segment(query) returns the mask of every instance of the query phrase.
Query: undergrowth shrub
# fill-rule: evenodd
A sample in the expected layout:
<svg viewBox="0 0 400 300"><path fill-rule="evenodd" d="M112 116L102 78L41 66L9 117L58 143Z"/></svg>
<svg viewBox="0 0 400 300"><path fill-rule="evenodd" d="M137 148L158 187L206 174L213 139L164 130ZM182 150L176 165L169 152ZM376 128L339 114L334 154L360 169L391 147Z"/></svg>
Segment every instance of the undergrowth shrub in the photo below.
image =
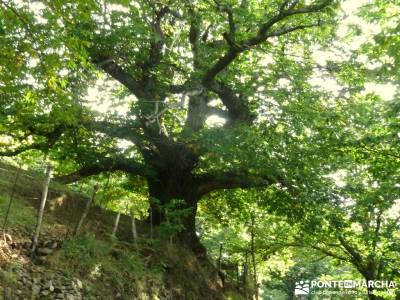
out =
<svg viewBox="0 0 400 300"><path fill-rule="evenodd" d="M126 249L117 242L110 243L110 242L97 239L91 235L69 238L63 242L62 248L52 262L63 268L67 275L79 274L91 280L98 279L105 282L109 282L121 292L125 294L131 290L135 281L144 279L147 277L160 277L159 271L152 268L147 268L145 261L137 252L131 249ZM152 274L156 272L158 276Z"/></svg>
<svg viewBox="0 0 400 300"><path fill-rule="evenodd" d="M100 268L106 259L111 249L109 245L105 242L97 239L90 235L87 236L70 238L65 240L59 253L60 262L65 264L65 272L70 273L77 272L83 275L91 275L96 276L96 272L100 272Z"/></svg>

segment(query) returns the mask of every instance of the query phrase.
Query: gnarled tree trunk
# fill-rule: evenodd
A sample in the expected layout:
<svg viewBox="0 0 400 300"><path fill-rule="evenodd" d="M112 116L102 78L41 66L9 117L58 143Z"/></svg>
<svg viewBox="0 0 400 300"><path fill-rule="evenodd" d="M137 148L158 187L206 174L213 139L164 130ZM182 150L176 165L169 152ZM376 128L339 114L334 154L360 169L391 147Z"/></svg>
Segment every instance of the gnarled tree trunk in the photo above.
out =
<svg viewBox="0 0 400 300"><path fill-rule="evenodd" d="M181 200L172 211L184 210L182 217L179 221L184 228L179 232L177 236L180 241L185 244L194 252L200 256L205 256L206 252L205 248L200 242L199 238L196 233L196 220L197 204L200 199L197 185L192 175L187 174L184 176L176 176L176 174L171 174L168 176L164 176L148 180L152 220L154 226L158 226L164 222L167 222L167 217L165 214L165 206L171 204L173 200ZM172 223L177 220L172 220L169 217L168 222Z"/></svg>

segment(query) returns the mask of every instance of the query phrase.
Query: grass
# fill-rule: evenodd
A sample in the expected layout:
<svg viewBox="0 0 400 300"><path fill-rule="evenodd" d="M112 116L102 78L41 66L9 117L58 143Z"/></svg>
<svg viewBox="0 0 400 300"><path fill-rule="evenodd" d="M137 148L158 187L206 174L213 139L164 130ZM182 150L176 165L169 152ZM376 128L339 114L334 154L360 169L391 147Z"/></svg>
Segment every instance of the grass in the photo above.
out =
<svg viewBox="0 0 400 300"><path fill-rule="evenodd" d="M19 230L33 229L36 223L36 214L35 210L31 207L27 205L26 201L17 195L14 195L10 209L9 215L7 221L7 228ZM10 200L10 195L13 188L13 183L15 179L15 173L12 169L12 167L8 168L5 165L1 164L0 181L0 224L1 228L2 228L6 215Z"/></svg>
<svg viewBox="0 0 400 300"><path fill-rule="evenodd" d="M26 201L18 197L14 197L10 210L7 222L7 228L10 228L18 230L33 230L36 223L36 211L31 207L27 205ZM0 218L1 226L3 226L10 199L9 195L5 194L0 194Z"/></svg>
<svg viewBox="0 0 400 300"><path fill-rule="evenodd" d="M95 269L95 267L103 262L110 252L110 246L105 242L96 239L92 236L87 235L83 237L71 238L64 240L61 251L58 254L63 262L65 271L70 274L75 273L82 275L86 275Z"/></svg>
<svg viewBox="0 0 400 300"><path fill-rule="evenodd" d="M28 195L34 195L37 190L41 190L42 178L40 177L36 177L24 171L19 178L16 187L13 187L16 175L17 169L0 161L0 230L2 227L6 216L13 188L15 189L15 191L7 220L7 228L17 231L21 230L25 232L33 232L37 221L37 210L31 206L33 204L28 202ZM50 228L49 224L52 223L51 215L48 214L44 216L42 230Z"/></svg>
<svg viewBox="0 0 400 300"><path fill-rule="evenodd" d="M2 282L9 286L15 286L17 283L17 277L15 273L11 271L5 270L0 270L0 282Z"/></svg>
<svg viewBox="0 0 400 300"><path fill-rule="evenodd" d="M127 249L125 245L115 241L97 239L92 234L80 237L74 237L64 240L61 250L56 253L51 259L51 265L58 269L64 270L65 275L72 277L77 276L91 283L102 282L109 282L117 291L126 296L132 296L133 290L132 291L133 282L139 281L148 276L154 277L151 270L147 269L142 259L136 253L133 249Z"/></svg>

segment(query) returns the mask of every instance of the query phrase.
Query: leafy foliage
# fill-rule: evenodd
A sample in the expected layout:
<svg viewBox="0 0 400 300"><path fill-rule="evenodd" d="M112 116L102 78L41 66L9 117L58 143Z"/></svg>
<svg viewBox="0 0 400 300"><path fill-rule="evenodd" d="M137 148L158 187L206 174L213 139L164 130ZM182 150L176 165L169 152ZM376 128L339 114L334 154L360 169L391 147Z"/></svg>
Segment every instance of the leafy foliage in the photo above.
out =
<svg viewBox="0 0 400 300"><path fill-rule="evenodd" d="M152 216L165 236L175 235L199 250L197 229L215 259L222 242L232 264L242 262L251 250L254 255L253 267L258 266L266 281L271 273L285 281L297 274L302 248L331 257L327 262L306 265L307 276L320 276L329 271L336 259L368 280L398 279L399 205L399 130L398 79L399 71L398 2L377 0L352 10L358 24L353 24L340 8L349 8L349 1L126 1L66 1L2 2L0 13L0 130L1 156L21 155L36 161L40 155L54 162L58 180L79 183L74 185L87 193L96 181L103 183L98 197L103 206L121 212L133 212L138 217ZM105 103L111 103L110 111L102 113L86 103L92 85L101 85L96 94Z"/></svg>

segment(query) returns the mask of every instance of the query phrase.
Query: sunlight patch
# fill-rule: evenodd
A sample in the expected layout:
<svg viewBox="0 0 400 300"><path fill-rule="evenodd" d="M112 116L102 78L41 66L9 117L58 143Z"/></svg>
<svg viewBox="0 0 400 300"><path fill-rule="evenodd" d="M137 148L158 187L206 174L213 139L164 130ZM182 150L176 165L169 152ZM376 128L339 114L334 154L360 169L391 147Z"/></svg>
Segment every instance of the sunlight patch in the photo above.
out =
<svg viewBox="0 0 400 300"><path fill-rule="evenodd" d="M383 100L388 101L393 100L394 96L396 92L396 86L390 83L382 84L378 84L370 82L367 82L364 86L365 90L365 93L374 93L380 96Z"/></svg>

